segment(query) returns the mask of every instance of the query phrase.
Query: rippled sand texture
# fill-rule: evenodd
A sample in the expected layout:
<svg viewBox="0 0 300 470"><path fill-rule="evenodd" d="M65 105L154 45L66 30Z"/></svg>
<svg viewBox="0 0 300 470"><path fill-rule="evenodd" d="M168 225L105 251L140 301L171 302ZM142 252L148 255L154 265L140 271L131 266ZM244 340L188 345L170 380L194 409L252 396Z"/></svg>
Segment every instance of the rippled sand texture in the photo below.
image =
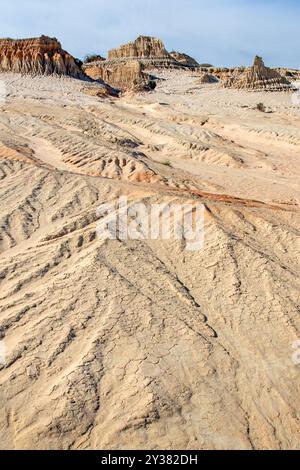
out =
<svg viewBox="0 0 300 470"><path fill-rule="evenodd" d="M31 78L2 73L8 94L0 112L0 288L0 326L6 350L6 366L0 366L0 447L12 449L93 449L298 449L300 434L299 418L300 368L292 362L293 343L300 338L299 200L300 196L300 106L290 93L248 93L224 89L217 85L199 85L196 73L166 72L154 93L102 99L88 95L90 85L75 79ZM140 241L98 240L96 208L103 202L114 201L121 195L127 195L130 201L142 201L146 204L195 201L205 204L205 248L197 252L186 251L184 243L174 240ZM254 108L262 101L270 112L263 113Z"/></svg>

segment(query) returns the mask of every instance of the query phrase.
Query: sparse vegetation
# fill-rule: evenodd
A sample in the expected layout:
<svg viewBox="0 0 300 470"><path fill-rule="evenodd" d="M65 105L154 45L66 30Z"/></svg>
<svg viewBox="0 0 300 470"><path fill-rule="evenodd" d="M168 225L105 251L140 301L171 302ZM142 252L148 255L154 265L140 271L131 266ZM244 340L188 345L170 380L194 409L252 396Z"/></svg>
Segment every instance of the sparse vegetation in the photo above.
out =
<svg viewBox="0 0 300 470"><path fill-rule="evenodd" d="M151 79L148 83L148 86L149 90L153 90L155 89L157 85L156 81L152 80Z"/></svg>
<svg viewBox="0 0 300 470"><path fill-rule="evenodd" d="M171 164L170 160L165 160L162 164L168 167L172 168L172 162Z"/></svg>
<svg viewBox="0 0 300 470"><path fill-rule="evenodd" d="M264 104L261 102L256 105L256 109L260 111L260 112L264 112L264 113L266 112L266 108Z"/></svg>

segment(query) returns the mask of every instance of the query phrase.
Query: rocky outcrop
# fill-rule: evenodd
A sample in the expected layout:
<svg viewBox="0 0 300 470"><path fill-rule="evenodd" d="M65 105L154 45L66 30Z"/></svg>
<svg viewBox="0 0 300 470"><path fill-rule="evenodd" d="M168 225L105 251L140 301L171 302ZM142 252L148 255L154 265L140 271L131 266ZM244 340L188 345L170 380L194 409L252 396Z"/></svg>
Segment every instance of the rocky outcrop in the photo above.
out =
<svg viewBox="0 0 300 470"><path fill-rule="evenodd" d="M217 78L223 82L227 81L230 78L235 74L244 72L245 71L245 67L237 68L228 68L224 67L222 68L216 67L212 67L207 69L206 70L206 71L212 74Z"/></svg>
<svg viewBox="0 0 300 470"><path fill-rule="evenodd" d="M144 72L144 67L142 63L137 60L121 63L116 62L94 63L84 65L84 71L89 77L96 80L100 79L112 86L123 91L134 90L146 90L153 89L155 85L151 80L148 74Z"/></svg>
<svg viewBox="0 0 300 470"><path fill-rule="evenodd" d="M81 77L83 74L79 65L74 58L67 52L63 50L60 43L56 38L51 38L44 35L39 38L25 39L16 40L12 39L0 39L0 71L5 72L14 72L35 75L49 75L53 74L62 75L68 75L74 77Z"/></svg>
<svg viewBox="0 0 300 470"><path fill-rule="evenodd" d="M94 79L101 79L113 86L123 90L145 90L153 89L155 84L150 75L146 73L146 70L172 68L187 69L194 68L198 65L196 61L187 55L175 52L169 53L161 40L153 37L143 36L139 36L136 40L127 44L121 46L108 52L108 61L98 60L85 62L83 66L84 72L90 77Z"/></svg>
<svg viewBox="0 0 300 470"><path fill-rule="evenodd" d="M113 49L108 52L108 60L120 59L129 58L141 58L148 59L152 58L169 59L171 58L170 55L165 48L163 42L157 38L145 36L139 36L136 40L127 44L121 46L117 48Z"/></svg>
<svg viewBox="0 0 300 470"><path fill-rule="evenodd" d="M287 91L293 88L292 87L291 83L277 71L270 68L266 67L261 57L257 56L256 55L253 66L243 71L237 69L224 83L224 87L229 88L243 89L255 91Z"/></svg>
<svg viewBox="0 0 300 470"><path fill-rule="evenodd" d="M186 54L174 51L172 51L171 53L170 51L170 56L177 62L183 65L193 67L198 67L199 65L199 63L193 58Z"/></svg>

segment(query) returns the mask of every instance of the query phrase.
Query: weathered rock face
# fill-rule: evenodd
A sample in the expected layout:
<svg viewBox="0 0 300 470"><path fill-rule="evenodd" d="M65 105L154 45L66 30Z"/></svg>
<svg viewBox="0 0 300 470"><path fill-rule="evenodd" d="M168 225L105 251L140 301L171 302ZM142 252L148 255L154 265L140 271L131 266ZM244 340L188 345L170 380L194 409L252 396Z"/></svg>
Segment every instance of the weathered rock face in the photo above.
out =
<svg viewBox="0 0 300 470"><path fill-rule="evenodd" d="M36 75L48 75L52 74L65 75L69 75L75 77L81 77L83 74L75 59L67 52L62 49L61 45L57 39L44 36L38 38L17 40L11 39L0 39L0 71L4 72L8 71Z"/></svg>
<svg viewBox="0 0 300 470"><path fill-rule="evenodd" d="M243 71L237 70L224 82L224 86L227 88L246 89L256 91L286 91L292 89L291 83L277 71L266 67L261 57L256 56L254 60L253 66Z"/></svg>
<svg viewBox="0 0 300 470"><path fill-rule="evenodd" d="M96 60L89 63L84 63L83 68L84 72L90 77L94 79L101 79L113 86L123 90L133 89L135 90L152 89L155 84L144 70L172 68L177 68L181 69L198 66L197 62L186 54L174 53L170 54L166 49L162 41L153 37L143 36L139 36L136 40L127 44L123 45L118 48L110 50L108 54L108 60L104 61L100 60Z"/></svg>
<svg viewBox="0 0 300 470"><path fill-rule="evenodd" d="M175 51L171 51L173 52L170 52L170 56L179 63L184 65L194 67L198 67L199 65L199 63L193 58L186 54Z"/></svg>
<svg viewBox="0 0 300 470"><path fill-rule="evenodd" d="M127 44L121 46L117 48L113 49L108 52L108 60L120 59L127 58L147 58L145 59L154 58L170 58L170 55L165 48L163 42L157 38L145 36L139 36L136 40Z"/></svg>
<svg viewBox="0 0 300 470"><path fill-rule="evenodd" d="M151 86L149 76L144 71L144 67L141 62L136 60L122 63L109 62L105 63L93 63L84 65L84 71L89 77L96 80L100 79L112 86L124 91L133 89L138 90L149 89Z"/></svg>

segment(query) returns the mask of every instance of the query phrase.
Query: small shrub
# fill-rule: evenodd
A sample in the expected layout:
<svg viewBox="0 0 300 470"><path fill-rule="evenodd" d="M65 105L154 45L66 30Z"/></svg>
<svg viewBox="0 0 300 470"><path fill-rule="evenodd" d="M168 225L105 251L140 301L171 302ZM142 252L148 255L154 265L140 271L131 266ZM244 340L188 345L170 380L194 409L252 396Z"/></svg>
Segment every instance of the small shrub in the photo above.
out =
<svg viewBox="0 0 300 470"><path fill-rule="evenodd" d="M262 103L258 103L256 107L258 111L259 110L260 112L264 112L264 113L266 112L266 108L264 104Z"/></svg>
<svg viewBox="0 0 300 470"><path fill-rule="evenodd" d="M169 160L165 160L162 164L168 167L172 168L172 164Z"/></svg>
<svg viewBox="0 0 300 470"><path fill-rule="evenodd" d="M151 80L148 82L148 86L149 90L155 90L155 89L157 85L155 81L154 80Z"/></svg>

